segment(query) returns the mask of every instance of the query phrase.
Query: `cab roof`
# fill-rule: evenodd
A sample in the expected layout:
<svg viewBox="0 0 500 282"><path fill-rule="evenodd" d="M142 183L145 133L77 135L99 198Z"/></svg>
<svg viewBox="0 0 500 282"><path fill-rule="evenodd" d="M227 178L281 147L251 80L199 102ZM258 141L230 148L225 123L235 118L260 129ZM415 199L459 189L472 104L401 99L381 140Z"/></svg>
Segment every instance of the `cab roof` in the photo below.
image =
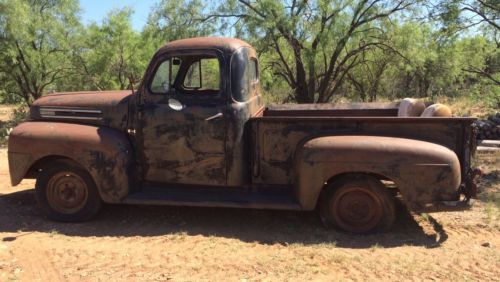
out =
<svg viewBox="0 0 500 282"><path fill-rule="evenodd" d="M224 52L229 52L231 53L238 49L242 47L247 47L252 48L251 45L246 42L239 39L234 38L220 37L197 37L195 38L183 39L170 42L161 47L159 51L161 52L177 50L188 49L218 49Z"/></svg>

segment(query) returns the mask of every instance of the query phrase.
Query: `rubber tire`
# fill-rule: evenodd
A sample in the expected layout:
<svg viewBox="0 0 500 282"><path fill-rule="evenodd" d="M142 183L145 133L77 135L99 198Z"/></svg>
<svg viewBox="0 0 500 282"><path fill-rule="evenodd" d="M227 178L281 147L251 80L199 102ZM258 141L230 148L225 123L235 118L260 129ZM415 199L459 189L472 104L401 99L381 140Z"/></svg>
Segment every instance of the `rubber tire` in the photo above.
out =
<svg viewBox="0 0 500 282"><path fill-rule="evenodd" d="M320 199L320 216L323 223L327 228L334 228L348 233L359 234L365 234L389 230L392 226L395 220L395 206L394 199L386 187L377 179L373 177L365 175L356 175L343 177L330 184L323 192ZM382 217L374 227L367 230L355 231L346 229L341 227L341 224L339 224L332 213L331 203L334 202L334 198L339 196L342 191L354 187L370 190L377 197L382 207Z"/></svg>
<svg viewBox="0 0 500 282"><path fill-rule="evenodd" d="M80 222L87 221L98 213L102 206L102 202L96 186L90 174L82 167L76 163L70 160L57 160L47 165L38 175L35 187L35 193L38 205L44 214L51 220L62 222ZM88 197L86 202L81 209L74 213L70 214L61 213L51 207L47 198L47 185L52 176L61 172L71 172L81 177L86 185Z"/></svg>

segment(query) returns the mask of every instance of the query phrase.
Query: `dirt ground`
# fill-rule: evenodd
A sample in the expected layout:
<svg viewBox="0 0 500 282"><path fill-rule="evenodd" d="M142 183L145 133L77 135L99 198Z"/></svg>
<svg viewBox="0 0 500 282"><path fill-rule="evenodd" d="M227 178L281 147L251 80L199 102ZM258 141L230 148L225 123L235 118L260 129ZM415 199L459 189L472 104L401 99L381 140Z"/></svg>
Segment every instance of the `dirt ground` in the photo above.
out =
<svg viewBox="0 0 500 282"><path fill-rule="evenodd" d="M25 180L18 187L11 187L9 179L6 148L0 148L0 281L121 281L166 280L183 281L288 280L292 281L327 280L468 280L500 281L500 155L483 155L478 162L486 172L479 185L483 191L471 210L462 212L437 213L428 215L412 215L400 206L397 222L391 232L364 236L353 236L323 229L315 213L226 209L108 205L93 221L79 224L67 224L52 222L44 218L36 207L32 180Z"/></svg>

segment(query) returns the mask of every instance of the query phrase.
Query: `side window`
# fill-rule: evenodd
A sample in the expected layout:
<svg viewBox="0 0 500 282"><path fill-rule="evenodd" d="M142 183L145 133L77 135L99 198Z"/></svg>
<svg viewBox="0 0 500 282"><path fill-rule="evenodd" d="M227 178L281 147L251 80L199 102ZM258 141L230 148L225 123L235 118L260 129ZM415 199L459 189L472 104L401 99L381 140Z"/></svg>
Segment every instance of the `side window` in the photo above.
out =
<svg viewBox="0 0 500 282"><path fill-rule="evenodd" d="M168 93L174 82L178 72L181 62L181 58L169 58L161 63L157 69L150 87L151 92L158 94L164 94Z"/></svg>
<svg viewBox="0 0 500 282"><path fill-rule="evenodd" d="M218 91L220 87L220 69L219 62L217 58L205 58L196 61L191 64L188 70L184 79L183 86L188 89L203 90L213 90Z"/></svg>

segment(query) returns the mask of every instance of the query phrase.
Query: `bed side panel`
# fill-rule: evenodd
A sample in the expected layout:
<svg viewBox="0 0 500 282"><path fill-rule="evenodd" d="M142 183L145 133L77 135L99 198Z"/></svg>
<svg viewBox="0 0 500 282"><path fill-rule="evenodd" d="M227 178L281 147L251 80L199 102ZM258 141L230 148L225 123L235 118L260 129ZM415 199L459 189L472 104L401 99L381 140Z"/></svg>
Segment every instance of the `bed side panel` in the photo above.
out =
<svg viewBox="0 0 500 282"><path fill-rule="evenodd" d="M257 184L265 184L288 185L293 184L294 176L293 172L294 158L297 148L312 138L326 136L356 135L396 137L418 140L438 144L452 150L459 158L462 168L462 178L467 166L468 153L464 149L464 142L468 142L463 129L469 127L473 119L451 118L324 118L284 117L261 117L252 119L252 132L255 136L252 175L252 183Z"/></svg>

